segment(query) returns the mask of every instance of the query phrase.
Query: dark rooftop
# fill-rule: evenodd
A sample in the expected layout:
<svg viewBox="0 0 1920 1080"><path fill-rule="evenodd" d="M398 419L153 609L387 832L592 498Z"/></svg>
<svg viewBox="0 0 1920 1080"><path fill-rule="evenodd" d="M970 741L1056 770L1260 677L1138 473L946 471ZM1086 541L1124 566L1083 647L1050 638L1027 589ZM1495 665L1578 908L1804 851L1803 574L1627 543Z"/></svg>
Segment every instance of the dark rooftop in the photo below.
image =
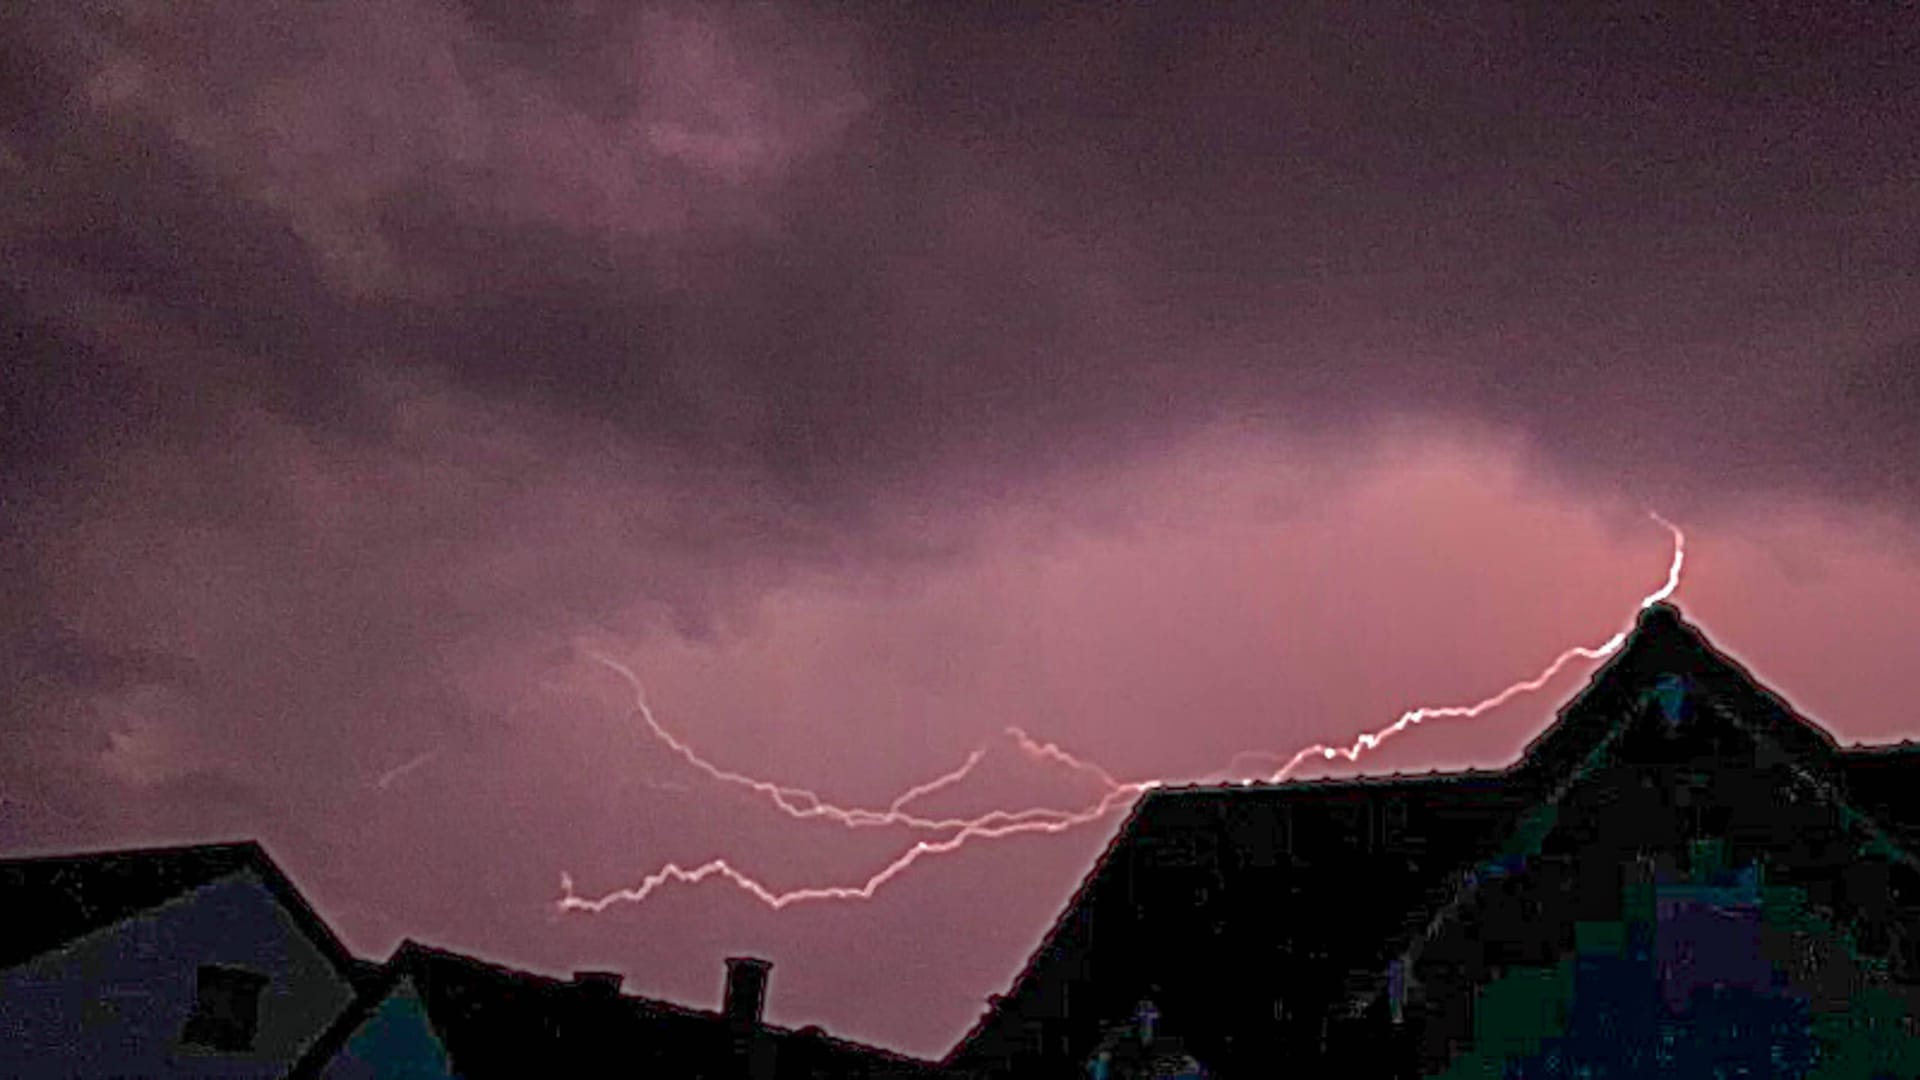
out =
<svg viewBox="0 0 1920 1080"><path fill-rule="evenodd" d="M425 1003L429 1019L455 1069L469 1076L515 1076L573 1068L653 1070L669 1075L713 1075L735 1050L737 1031L720 1012L617 992L606 979L573 980L543 976L409 940L402 943L383 970L383 975L313 1048L292 1075L316 1076L385 996L409 979ZM825 1068L829 1075L855 1077L937 1076L936 1064L833 1036L812 1025L798 1031L763 1023L753 1030L772 1041L783 1060L799 1058Z"/></svg>
<svg viewBox="0 0 1920 1080"><path fill-rule="evenodd" d="M8 916L0 930L0 968L14 966L218 880L245 871L254 871L343 974L356 982L365 977L368 966L354 959L257 842L250 841L124 850L0 860L0 895L6 898Z"/></svg>

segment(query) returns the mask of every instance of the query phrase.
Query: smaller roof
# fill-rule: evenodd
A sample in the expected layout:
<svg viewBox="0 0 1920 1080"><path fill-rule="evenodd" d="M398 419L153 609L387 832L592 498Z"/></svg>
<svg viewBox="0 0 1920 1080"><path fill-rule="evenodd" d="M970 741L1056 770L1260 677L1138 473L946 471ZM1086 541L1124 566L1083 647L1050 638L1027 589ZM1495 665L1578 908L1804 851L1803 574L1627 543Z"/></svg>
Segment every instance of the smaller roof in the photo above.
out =
<svg viewBox="0 0 1920 1080"><path fill-rule="evenodd" d="M0 860L0 905L9 915L0 925L0 969L15 966L223 878L246 871L255 872L302 929L345 977L357 984L369 975L369 966L354 958L257 841L121 850Z"/></svg>
<svg viewBox="0 0 1920 1080"><path fill-rule="evenodd" d="M512 1073L520 1062L530 1068L561 1069L570 1061L606 1061L611 1053L639 1068L715 1060L734 1053L737 1031L722 1013L619 992L604 980L570 980L538 975L409 940L403 942L375 980L303 1057L290 1076L317 1077L387 997L408 981L420 996L433 1029L457 1070ZM796 1031L763 1023L753 1033L772 1039L781 1056L793 1054L823 1063L837 1076L933 1076L940 1071L933 1063L832 1036L813 1026Z"/></svg>

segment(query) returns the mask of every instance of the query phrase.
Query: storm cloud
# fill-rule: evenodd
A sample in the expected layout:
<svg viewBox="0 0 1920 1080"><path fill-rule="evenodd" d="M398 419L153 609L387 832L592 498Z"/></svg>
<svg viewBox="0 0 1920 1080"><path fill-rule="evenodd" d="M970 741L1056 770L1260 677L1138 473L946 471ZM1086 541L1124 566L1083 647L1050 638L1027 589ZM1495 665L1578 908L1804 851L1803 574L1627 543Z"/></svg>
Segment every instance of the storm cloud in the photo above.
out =
<svg viewBox="0 0 1920 1080"><path fill-rule="evenodd" d="M778 880L860 880L899 847L899 836L805 844L745 795L701 786L634 728L625 686L581 658L587 643L638 663L664 712L718 758L873 804L941 771L1010 722L1105 753L1115 771L1208 770L1235 751L1341 737L1436 694L1478 699L1574 643L1602 641L1666 565L1650 506L1685 524L1703 552L1686 590L1858 738L1898 734L1898 664L1840 671L1790 659L1841 632L1880 641L1912 592L1920 409L1920 19L1864 5L1635 6L877 5L27 0L0 15L0 675L0 846L13 849L260 834L364 950L413 935L530 965L629 964L657 991L706 1000L724 948L754 944L782 959L773 1008L935 1054L1008 975L1101 839L1093 833L986 854L1005 888L921 878L872 908L701 916L699 899L558 926L546 914L560 868L611 887L669 858L704 859L720 841ZM1446 749L1411 742L1381 767L1499 763L1544 719L1543 705ZM881 996L836 956L851 939L884 942L904 989ZM1010 765L982 782L1004 798L1070 789ZM1794 608L1804 633L1769 630L1768 605ZM1853 670L1896 680L1884 694L1852 689Z"/></svg>

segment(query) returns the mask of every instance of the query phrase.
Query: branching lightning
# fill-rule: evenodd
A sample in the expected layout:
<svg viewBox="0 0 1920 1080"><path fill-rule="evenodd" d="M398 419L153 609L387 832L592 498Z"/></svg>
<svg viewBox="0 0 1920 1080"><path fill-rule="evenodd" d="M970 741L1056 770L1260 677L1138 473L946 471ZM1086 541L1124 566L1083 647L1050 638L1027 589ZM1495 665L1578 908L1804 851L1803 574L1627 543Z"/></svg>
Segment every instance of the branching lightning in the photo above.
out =
<svg viewBox="0 0 1920 1080"><path fill-rule="evenodd" d="M376 780L374 785L377 789L384 790L397 780L424 765L438 755L439 750L431 750L414 757L400 765L386 771Z"/></svg>
<svg viewBox="0 0 1920 1080"><path fill-rule="evenodd" d="M570 875L562 873L559 911L602 911L617 903L641 902L669 883L694 884L720 876L772 909L812 900L864 900L924 857L949 853L976 839L995 839L1027 833L1055 834L1094 822L1169 780L1159 779L1122 782L1101 767L1011 726L1004 732L1021 752L1036 760L1055 764L1097 778L1107 791L1096 803L1077 811L1038 807L1015 811L996 810L974 818L928 818L906 812L906 805L962 781L977 767L990 748L978 747L955 769L908 789L883 810L837 807L808 789L780 785L721 768L706 760L658 723L647 703L642 682L632 669L601 653L588 654L626 679L635 692L636 710L652 734L690 764L715 780L749 789L769 798L778 809L796 819L824 818L850 828L887 826L953 834L943 839L918 841L859 886L809 887L777 892L718 857L689 870L671 862L634 885L591 900L577 895ZM1430 718L1474 718L1522 694L1538 691L1576 659L1600 661L1622 648L1629 632L1622 630L1598 646L1576 646L1561 653L1535 677L1518 682L1470 706L1419 707L1406 712L1385 728L1359 735L1346 747L1318 743L1288 755L1249 751L1234 756L1223 776L1234 775L1234 765L1247 757L1286 762L1266 778L1271 784L1285 781L1304 763L1314 759L1355 761L1387 739ZM1641 600L1640 610L1669 597L1678 588L1686 554L1683 531L1657 514L1649 514L1674 537L1674 553L1665 584Z"/></svg>
<svg viewBox="0 0 1920 1080"><path fill-rule="evenodd" d="M965 825L945 841L919 841L860 886L811 887L776 893L719 857L689 871L672 862L647 877L636 887L618 890L595 900L575 896L570 876L562 874L564 897L558 904L562 910L600 911L618 902L640 902L669 881L693 884L714 876L724 877L775 911L800 901L837 899L864 900L923 857L948 853L977 838L993 839L1022 833L1057 833L1092 822L1112 811L1124 799L1133 798L1157 785L1153 780L1119 785L1089 809L1074 813L1060 812L1056 819L1029 819L986 824L986 817ZM988 817L1010 818L1014 816L996 812Z"/></svg>
<svg viewBox="0 0 1920 1080"><path fill-rule="evenodd" d="M1627 639L1627 631L1620 631L1598 647L1575 646L1563 652L1534 678L1513 684L1494 695L1470 706L1424 707L1409 710L1391 725L1378 731L1359 735L1349 747L1344 748L1320 744L1297 751L1283 767L1271 775L1270 782L1283 782L1303 762L1317 755L1328 761L1341 757L1356 762L1361 754L1376 747L1388 738L1429 718L1472 718L1501 705L1519 694L1537 691L1575 659L1603 660L1619 650ZM1684 533L1658 514L1650 513L1651 517L1672 532L1676 544L1666 584L1640 601L1639 611L1666 599L1677 589L1684 562Z"/></svg>
<svg viewBox="0 0 1920 1080"><path fill-rule="evenodd" d="M586 655L624 677L634 689L636 711L650 731L691 765L718 781L742 787L766 796L782 812L797 819L826 818L849 828L893 826L932 831L1015 825L1030 821L1046 822L1073 821L1081 812L1038 807L1017 811L995 811L978 818L926 818L906 812L905 805L964 780L984 758L989 747L976 748L957 768L907 790L882 810L843 807L826 802L812 790L776 784L724 769L706 760L658 722L646 700L643 683L631 668L597 651ZM1096 766L1081 761L1050 743L1039 744L1017 728L1006 729L1019 748L1036 758L1055 761L1097 775L1110 790L1127 787Z"/></svg>

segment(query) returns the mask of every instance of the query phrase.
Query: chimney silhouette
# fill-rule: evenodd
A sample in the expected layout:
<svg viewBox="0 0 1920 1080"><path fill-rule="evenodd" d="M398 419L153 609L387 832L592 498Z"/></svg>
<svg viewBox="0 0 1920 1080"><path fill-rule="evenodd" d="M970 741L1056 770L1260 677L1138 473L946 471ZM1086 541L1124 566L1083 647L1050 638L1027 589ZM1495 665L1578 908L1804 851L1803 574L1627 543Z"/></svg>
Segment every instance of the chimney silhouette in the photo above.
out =
<svg viewBox="0 0 1920 1080"><path fill-rule="evenodd" d="M583 991L617 997L623 982L623 976L620 972L600 971L576 971L573 975L573 983Z"/></svg>
<svg viewBox="0 0 1920 1080"><path fill-rule="evenodd" d="M726 959L727 975L723 1007L723 1014L729 1022L744 1026L758 1026L762 1021L768 973L772 965L769 961L750 957L730 957Z"/></svg>

